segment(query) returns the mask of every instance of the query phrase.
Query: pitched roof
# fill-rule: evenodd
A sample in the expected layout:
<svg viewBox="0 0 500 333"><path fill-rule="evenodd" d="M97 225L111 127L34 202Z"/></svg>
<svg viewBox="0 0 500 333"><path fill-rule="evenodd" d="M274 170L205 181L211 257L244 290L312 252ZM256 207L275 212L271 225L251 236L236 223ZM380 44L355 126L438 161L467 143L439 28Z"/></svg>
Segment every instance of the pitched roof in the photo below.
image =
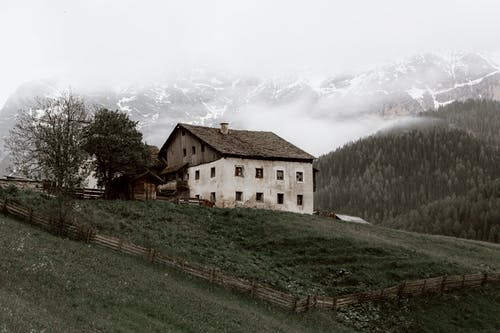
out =
<svg viewBox="0 0 500 333"><path fill-rule="evenodd" d="M230 128L228 134L222 134L218 128L199 126L180 123L175 128L183 128L214 149L226 156L254 158L259 159L305 160L312 161L315 157L309 154L287 141L272 132L262 131L234 130Z"/></svg>
<svg viewBox="0 0 500 333"><path fill-rule="evenodd" d="M163 167L163 163L159 160L158 156L160 151L158 147L153 145L147 145L148 149L150 150L151 156L151 167L154 168L161 168Z"/></svg>

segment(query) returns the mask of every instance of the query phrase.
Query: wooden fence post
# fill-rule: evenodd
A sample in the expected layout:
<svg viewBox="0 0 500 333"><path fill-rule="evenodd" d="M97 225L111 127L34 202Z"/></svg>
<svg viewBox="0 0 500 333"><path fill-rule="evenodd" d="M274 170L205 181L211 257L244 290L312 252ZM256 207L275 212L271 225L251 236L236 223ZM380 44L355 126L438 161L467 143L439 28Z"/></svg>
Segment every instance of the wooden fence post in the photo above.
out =
<svg viewBox="0 0 500 333"><path fill-rule="evenodd" d="M211 268L210 270L210 274L209 281L212 282L214 281L215 272L215 268Z"/></svg>
<svg viewBox="0 0 500 333"><path fill-rule="evenodd" d="M251 296L254 297L255 297L256 285L256 283L254 279L253 279L251 283Z"/></svg>
<svg viewBox="0 0 500 333"><path fill-rule="evenodd" d="M333 300L332 306L332 310L336 310L337 308L337 297L334 297Z"/></svg>
<svg viewBox="0 0 500 333"><path fill-rule="evenodd" d="M306 308L305 308L307 312L310 308L310 297L312 296L308 295L307 298Z"/></svg>
<svg viewBox="0 0 500 333"><path fill-rule="evenodd" d="M150 249L149 252L148 258L151 263L154 263L155 259L155 257L156 251L154 249Z"/></svg>
<svg viewBox="0 0 500 333"><path fill-rule="evenodd" d="M427 279L425 279L422 286L421 293L425 293L426 289L426 287Z"/></svg>
<svg viewBox="0 0 500 333"><path fill-rule="evenodd" d="M447 276L444 276L442 279L440 290L441 295L444 291L446 286Z"/></svg>
<svg viewBox="0 0 500 333"><path fill-rule="evenodd" d="M481 284L481 286L484 286L487 281L488 275L488 273L483 273L483 278Z"/></svg>
<svg viewBox="0 0 500 333"><path fill-rule="evenodd" d="M406 281L404 281L401 285L400 283L399 289L397 294L398 298L402 298L401 297L406 286Z"/></svg>
<svg viewBox="0 0 500 333"><path fill-rule="evenodd" d="M92 228L88 228L90 229L87 229L86 242L89 243L94 240L95 234L94 230Z"/></svg>
<svg viewBox="0 0 500 333"><path fill-rule="evenodd" d="M299 297L295 297L294 300L293 308L292 310L293 312L297 312L297 303L299 299L297 298Z"/></svg>
<svg viewBox="0 0 500 333"><path fill-rule="evenodd" d="M4 199L3 208L3 212L6 213L7 213L7 207L8 199Z"/></svg>
<svg viewBox="0 0 500 333"><path fill-rule="evenodd" d="M463 276L462 274L462 280L461 289L464 289L465 285L465 275L466 277L465 273Z"/></svg>

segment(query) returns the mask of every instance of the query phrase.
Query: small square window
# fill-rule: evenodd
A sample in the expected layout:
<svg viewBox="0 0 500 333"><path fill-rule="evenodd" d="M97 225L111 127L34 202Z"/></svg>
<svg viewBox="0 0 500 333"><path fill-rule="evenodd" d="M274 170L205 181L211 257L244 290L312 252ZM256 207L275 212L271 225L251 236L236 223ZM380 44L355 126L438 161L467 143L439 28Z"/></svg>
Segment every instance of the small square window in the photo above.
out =
<svg viewBox="0 0 500 333"><path fill-rule="evenodd" d="M284 178L284 171L282 170L277 170L276 175L276 179L279 180L283 180Z"/></svg>
<svg viewBox="0 0 500 333"><path fill-rule="evenodd" d="M183 156L186 157L187 156L187 152L185 148L183 150Z"/></svg>
<svg viewBox="0 0 500 333"><path fill-rule="evenodd" d="M303 182L303 172L296 172L296 181L299 182Z"/></svg>
<svg viewBox="0 0 500 333"><path fill-rule="evenodd" d="M240 191L236 191L235 196L235 200L238 201L242 201L243 199L243 193Z"/></svg>
<svg viewBox="0 0 500 333"><path fill-rule="evenodd" d="M196 195L195 196L196 199L200 199L200 195L198 194Z"/></svg>
<svg viewBox="0 0 500 333"><path fill-rule="evenodd" d="M210 177L212 178L216 176L216 168L214 167L212 167L210 173Z"/></svg>
<svg viewBox="0 0 500 333"><path fill-rule="evenodd" d="M195 180L198 180L200 177L200 172L201 171L197 170L195 172Z"/></svg>
<svg viewBox="0 0 500 333"><path fill-rule="evenodd" d="M298 206L302 206L303 204L303 195L297 195L297 204Z"/></svg>
<svg viewBox="0 0 500 333"><path fill-rule="evenodd" d="M235 166L235 176L243 177L243 167L241 166Z"/></svg>
<svg viewBox="0 0 500 333"><path fill-rule="evenodd" d="M257 192L256 195L256 201L259 202L263 202L264 200L264 194L261 192Z"/></svg>
<svg viewBox="0 0 500 333"><path fill-rule="evenodd" d="M284 202L284 194L282 193L278 193L277 196L277 203L279 204L283 204Z"/></svg>
<svg viewBox="0 0 500 333"><path fill-rule="evenodd" d="M256 168L256 172L255 177L258 178L263 178L263 168Z"/></svg>
<svg viewBox="0 0 500 333"><path fill-rule="evenodd" d="M210 195L210 200L211 202L215 202L216 200L216 194L215 192L211 192Z"/></svg>
<svg viewBox="0 0 500 333"><path fill-rule="evenodd" d="M192 153L193 155L196 154L196 147L194 146L192 146Z"/></svg>

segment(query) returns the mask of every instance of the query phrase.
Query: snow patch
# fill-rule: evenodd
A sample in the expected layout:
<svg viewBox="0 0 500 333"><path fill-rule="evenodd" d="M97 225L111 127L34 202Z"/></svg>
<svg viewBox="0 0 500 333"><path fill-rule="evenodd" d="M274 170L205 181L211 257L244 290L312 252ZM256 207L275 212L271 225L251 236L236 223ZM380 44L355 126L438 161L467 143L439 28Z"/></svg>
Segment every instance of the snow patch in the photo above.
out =
<svg viewBox="0 0 500 333"><path fill-rule="evenodd" d="M406 90L406 91L413 99L417 100L421 100L426 92L429 90L425 89L424 89L412 87L411 89Z"/></svg>

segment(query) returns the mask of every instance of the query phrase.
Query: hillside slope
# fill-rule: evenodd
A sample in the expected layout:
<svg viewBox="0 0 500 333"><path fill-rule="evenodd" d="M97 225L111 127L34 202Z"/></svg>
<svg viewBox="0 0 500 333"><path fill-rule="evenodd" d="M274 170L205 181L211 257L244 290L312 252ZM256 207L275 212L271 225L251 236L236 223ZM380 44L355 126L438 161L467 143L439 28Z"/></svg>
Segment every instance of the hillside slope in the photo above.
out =
<svg viewBox="0 0 500 333"><path fill-rule="evenodd" d="M462 102L457 101L433 111L422 112L418 115L421 117L429 117L442 120L454 127L461 129L492 146L500 147L500 102L491 100L477 100L471 99Z"/></svg>
<svg viewBox="0 0 500 333"><path fill-rule="evenodd" d="M6 311L0 311L0 319L9 330L25 330L32 327L56 327L66 331L131 331L145 329L152 331L268 331L313 332L350 331L362 332L445 331L468 332L472 330L499 331L500 325L497 310L500 306L500 286L440 296L425 296L379 303L369 303L332 312L312 312L300 315L286 313L238 293L231 294L218 288L159 266L153 266L139 259L117 255L105 249L58 239L32 228L0 217L0 249L7 259L0 262L0 281L7 281L0 288L9 301L1 304ZM179 206L161 202L82 201L77 203L80 223L86 221L105 233L112 234L192 260L218 266L235 274L270 282L284 289L296 292L342 292L346 290L365 290L377 285L385 285L404 280L455 272L500 271L500 245L436 236L429 236L377 227L348 224L318 217L247 209L219 209Z"/></svg>
<svg viewBox="0 0 500 333"><path fill-rule="evenodd" d="M389 226L413 231L447 235L465 238L478 239L493 242L500 243L500 179L498 179L479 187L473 188L464 195L453 195L422 206L384 222L384 224Z"/></svg>
<svg viewBox="0 0 500 333"><path fill-rule="evenodd" d="M470 189L487 183L493 179L500 177L500 153L477 138L461 130L451 129L445 126L435 126L418 130L391 132L362 139L321 157L316 165L321 171L318 175L318 189L315 196L316 204L318 209L360 216L374 223L379 223L431 202L453 194L458 195L464 194Z"/></svg>
<svg viewBox="0 0 500 333"><path fill-rule="evenodd" d="M158 249L189 260L218 267L233 274L251 279L256 279L297 295L318 294L333 295L390 286L404 281L447 274L480 272L500 270L500 246L450 238L426 236L373 226L353 225L319 217L250 209L213 209L201 207L187 207L161 202L84 201L79 204L82 213L77 220L93 226L103 233L125 238L142 245ZM471 250L462 256L464 247Z"/></svg>
<svg viewBox="0 0 500 333"><path fill-rule="evenodd" d="M272 307L243 295L238 295L160 266L154 266L137 258L116 254L111 251L59 238L0 215L0 252L2 256L0 263L0 332L9 332L209 332L313 332L334 330L340 332L349 331L328 313L311 313L299 317Z"/></svg>

